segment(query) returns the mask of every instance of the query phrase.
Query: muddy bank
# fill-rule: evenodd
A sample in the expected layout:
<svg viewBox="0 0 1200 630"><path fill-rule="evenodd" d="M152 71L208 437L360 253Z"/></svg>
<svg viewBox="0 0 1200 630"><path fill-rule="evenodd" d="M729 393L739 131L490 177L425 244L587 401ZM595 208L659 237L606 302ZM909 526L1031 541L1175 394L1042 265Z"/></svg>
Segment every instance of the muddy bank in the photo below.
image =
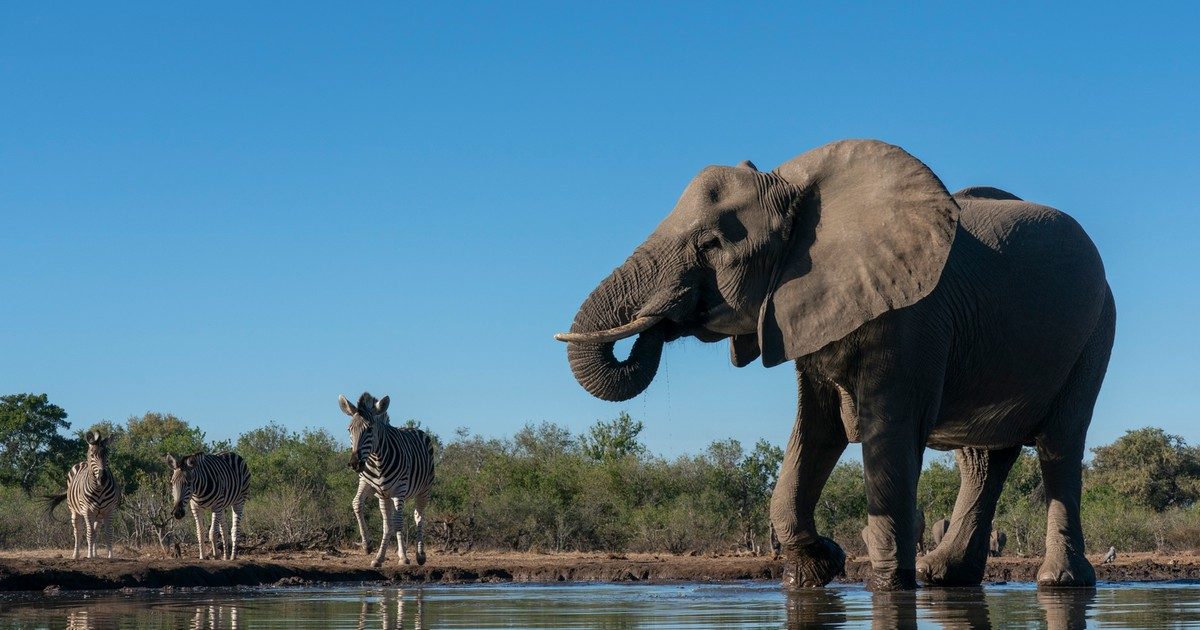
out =
<svg viewBox="0 0 1200 630"><path fill-rule="evenodd" d="M89 589L216 587L388 581L411 583L525 582L598 581L615 582L660 581L723 581L780 578L782 563L766 557L740 556L677 556L666 554L521 554L506 553L432 554L425 566L395 564L394 555L383 569L370 569L370 557L348 550L330 550L323 552L251 554L235 562L208 560L141 557L129 551L118 553L115 559L71 560L69 551L0 552L0 591L80 590ZM1200 579L1200 557L1189 555L1126 554L1114 565L1100 565L1095 558L1099 580L1115 581ZM1040 559L1008 557L990 560L986 579L990 582L1033 582ZM861 581L870 569L864 558L847 562L847 581Z"/></svg>

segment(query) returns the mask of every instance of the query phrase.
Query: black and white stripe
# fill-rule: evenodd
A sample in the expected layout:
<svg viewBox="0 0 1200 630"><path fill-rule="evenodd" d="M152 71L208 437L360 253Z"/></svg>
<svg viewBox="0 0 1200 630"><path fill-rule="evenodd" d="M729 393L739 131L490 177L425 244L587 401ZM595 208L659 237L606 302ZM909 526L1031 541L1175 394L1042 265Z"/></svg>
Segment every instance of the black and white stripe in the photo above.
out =
<svg viewBox="0 0 1200 630"><path fill-rule="evenodd" d="M423 539L423 514L430 498L434 477L433 443L425 432L414 428L399 429L390 425L387 411L390 400L387 396L377 400L368 393L363 393L355 407L343 396L339 397L340 407L352 419L348 428L351 438L351 455L349 465L360 474L359 492L355 496L354 507L365 546L365 523L361 511L361 501L365 492L364 483L378 496L385 532L372 566L381 566L385 557L388 538L394 531L402 563L407 564L408 560L402 533L404 520L403 510L406 499L413 498L417 543L416 557L418 564L424 564L426 558Z"/></svg>
<svg viewBox="0 0 1200 630"><path fill-rule="evenodd" d="M65 499L71 514L71 521L74 537L74 549L73 558L79 558L80 528L81 524L86 532L87 558L95 558L99 524L104 523L108 544L108 557L112 559L112 519L121 498L121 488L108 466L108 446L111 436L102 439L97 431L87 433L88 452L86 460L75 465L68 473L65 493L50 497L50 512Z"/></svg>
<svg viewBox="0 0 1200 630"><path fill-rule="evenodd" d="M209 533L209 541L213 557L218 557L213 530L219 530L222 541L222 558L235 559L237 555L237 543L240 521L250 488L250 472L243 458L235 453L224 452L215 454L198 453L180 458L168 456L167 460L172 470L173 517L181 520L185 513L185 505L190 504L196 525L200 559L204 559L203 537L200 512L205 509L212 512ZM224 518L224 509L230 509L232 513L229 540L225 537Z"/></svg>

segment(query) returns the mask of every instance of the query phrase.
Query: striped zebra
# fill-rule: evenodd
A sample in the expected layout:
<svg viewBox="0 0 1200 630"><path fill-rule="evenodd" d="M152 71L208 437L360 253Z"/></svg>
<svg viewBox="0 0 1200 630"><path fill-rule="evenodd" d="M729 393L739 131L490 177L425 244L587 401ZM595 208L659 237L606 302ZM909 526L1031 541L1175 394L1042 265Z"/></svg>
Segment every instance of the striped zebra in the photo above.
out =
<svg viewBox="0 0 1200 630"><path fill-rule="evenodd" d="M200 512L205 509L211 511L209 539L212 556L218 558L214 530L219 531L222 543L222 559L236 559L239 524L250 487L250 472L243 458L235 453L227 452L208 454L202 452L177 458L171 454L166 457L172 471L171 482L174 518L182 519L186 513L185 505L189 503L195 520L200 559L205 560ZM226 539L224 525L224 511L228 507L231 511L230 539Z"/></svg>
<svg viewBox="0 0 1200 630"><path fill-rule="evenodd" d="M71 521L74 537L74 548L73 559L79 559L80 528L81 523L86 532L87 558L97 557L96 546L99 540L98 526L104 522L108 545L108 557L112 559L112 519L122 496L120 485L108 466L108 447L112 436L101 438L99 431L91 431L85 437L88 447L86 460L75 465L68 473L65 493L49 497L48 511L52 513L56 506L65 500L71 513Z"/></svg>
<svg viewBox="0 0 1200 630"><path fill-rule="evenodd" d="M371 394L364 392L355 407L343 396L339 396L340 407L351 419L348 429L351 437L351 452L349 466L360 474L360 487L353 504L362 537L365 543L365 522L361 510L361 501L365 493L362 482L367 484L378 498L384 529L382 539L372 567L380 567L384 561L389 538L394 531L402 564L409 563L403 537L404 507L407 498L414 498L417 545L416 558L418 564L423 565L426 560L423 537L424 510L430 498L434 475L432 443L427 433L415 428L399 429L390 425L387 411L390 399L386 396L377 401Z"/></svg>

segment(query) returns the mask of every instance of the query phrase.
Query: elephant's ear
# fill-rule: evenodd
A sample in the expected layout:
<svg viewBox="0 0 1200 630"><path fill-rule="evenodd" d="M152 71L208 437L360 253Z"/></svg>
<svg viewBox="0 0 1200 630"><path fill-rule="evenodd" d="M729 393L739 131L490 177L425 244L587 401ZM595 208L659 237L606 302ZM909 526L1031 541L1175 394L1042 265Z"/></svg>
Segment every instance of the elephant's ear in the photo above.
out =
<svg viewBox="0 0 1200 630"><path fill-rule="evenodd" d="M959 209L939 179L924 164L897 146L870 140L846 140L814 149L778 167L774 173L803 191L791 210L793 217L783 259L779 263L760 314L759 341L763 363L768 367L815 352L887 311L910 306L930 293L939 280L955 235Z"/></svg>

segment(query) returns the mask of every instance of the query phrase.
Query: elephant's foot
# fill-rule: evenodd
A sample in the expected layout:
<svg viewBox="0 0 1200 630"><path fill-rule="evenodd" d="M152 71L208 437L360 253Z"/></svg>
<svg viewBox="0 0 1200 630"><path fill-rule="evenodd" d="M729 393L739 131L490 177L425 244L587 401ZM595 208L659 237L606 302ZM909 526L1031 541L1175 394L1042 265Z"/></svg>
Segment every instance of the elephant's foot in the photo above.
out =
<svg viewBox="0 0 1200 630"><path fill-rule="evenodd" d="M416 561L419 566L423 566L426 561L426 555L423 551L419 551L416 555Z"/></svg>
<svg viewBox="0 0 1200 630"><path fill-rule="evenodd" d="M915 590L917 586L915 569L897 569L895 570L875 571L867 584L867 589L874 592L881 592Z"/></svg>
<svg viewBox="0 0 1200 630"><path fill-rule="evenodd" d="M786 588L793 589L823 587L845 571L845 554L837 543L827 537L819 537L818 541L786 552L783 583Z"/></svg>
<svg viewBox="0 0 1200 630"><path fill-rule="evenodd" d="M1095 572L1093 567L1083 554L1061 550L1049 551L1038 572L1037 583L1039 587L1087 587L1094 586L1096 582Z"/></svg>
<svg viewBox="0 0 1200 630"><path fill-rule="evenodd" d="M957 550L952 551L943 547L938 547L917 560L916 567L917 575L924 584L932 586L978 586L982 581L986 567L986 556L978 554L978 559L965 551Z"/></svg>

